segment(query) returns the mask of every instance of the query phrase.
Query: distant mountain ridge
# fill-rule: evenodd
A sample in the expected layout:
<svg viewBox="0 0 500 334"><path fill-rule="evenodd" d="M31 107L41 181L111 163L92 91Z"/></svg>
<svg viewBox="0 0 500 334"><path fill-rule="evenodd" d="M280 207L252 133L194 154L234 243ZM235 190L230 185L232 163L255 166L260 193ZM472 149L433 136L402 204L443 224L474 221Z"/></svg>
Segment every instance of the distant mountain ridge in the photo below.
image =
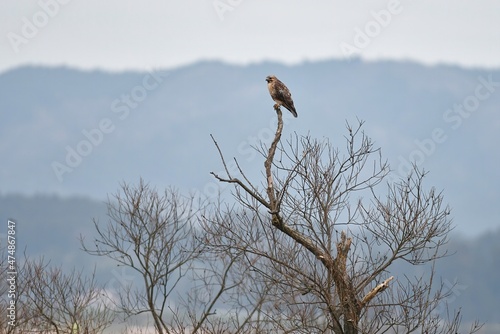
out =
<svg viewBox="0 0 500 334"><path fill-rule="evenodd" d="M499 225L500 152L497 147L500 137L500 71L461 68L446 66L427 67L413 63L348 61L332 60L289 66L272 63L237 66L216 62L205 62L167 71L110 73L98 71L87 72L64 68L22 67L0 74L0 153L3 158L0 176L0 193L81 195L99 199L116 190L120 181L135 182L141 177L160 187L172 185L187 191L214 194L220 187L208 173L222 169L209 135L213 134L228 156L235 156L255 178L259 178L263 163L250 147L270 138L275 116L264 78L273 73L288 85L292 93L299 116L298 120L286 119L285 137L295 132L301 135L309 133L316 138L327 137L340 148L344 148L345 122L355 123L358 118L365 121L364 131L381 147L384 157L388 158L396 176L404 174L413 159L430 172L427 183L445 191L445 200L450 204L459 231L473 235Z"/></svg>

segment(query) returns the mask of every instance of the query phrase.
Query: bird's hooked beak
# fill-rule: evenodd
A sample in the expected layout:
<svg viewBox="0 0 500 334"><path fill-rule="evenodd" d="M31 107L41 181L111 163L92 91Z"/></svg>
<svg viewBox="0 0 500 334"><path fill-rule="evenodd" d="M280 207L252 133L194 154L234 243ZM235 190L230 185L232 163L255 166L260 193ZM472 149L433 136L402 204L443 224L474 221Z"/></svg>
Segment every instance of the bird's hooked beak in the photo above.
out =
<svg viewBox="0 0 500 334"><path fill-rule="evenodd" d="M268 82L268 83L272 81L272 80L271 76L267 76L266 78L266 82Z"/></svg>

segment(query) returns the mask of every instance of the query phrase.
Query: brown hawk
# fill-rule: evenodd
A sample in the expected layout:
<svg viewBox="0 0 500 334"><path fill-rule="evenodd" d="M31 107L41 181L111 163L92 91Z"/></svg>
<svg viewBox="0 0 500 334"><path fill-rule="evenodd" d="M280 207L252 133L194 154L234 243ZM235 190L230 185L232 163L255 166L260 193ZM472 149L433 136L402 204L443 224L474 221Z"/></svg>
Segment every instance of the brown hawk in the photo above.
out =
<svg viewBox="0 0 500 334"><path fill-rule="evenodd" d="M289 89L285 85L285 84L278 79L273 75L271 75L266 77L268 88L272 99L276 102L275 107L283 106L287 109L292 113L294 117L298 117Z"/></svg>

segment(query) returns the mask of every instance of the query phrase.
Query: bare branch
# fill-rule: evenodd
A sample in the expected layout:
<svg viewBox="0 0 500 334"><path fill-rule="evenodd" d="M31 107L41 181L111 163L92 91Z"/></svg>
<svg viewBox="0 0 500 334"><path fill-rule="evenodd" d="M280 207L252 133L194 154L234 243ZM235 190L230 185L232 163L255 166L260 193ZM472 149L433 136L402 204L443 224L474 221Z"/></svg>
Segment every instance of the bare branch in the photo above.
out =
<svg viewBox="0 0 500 334"><path fill-rule="evenodd" d="M385 290L389 285L388 283L395 277L391 276L383 282L378 285L365 295L361 301L361 307L365 307L377 294Z"/></svg>

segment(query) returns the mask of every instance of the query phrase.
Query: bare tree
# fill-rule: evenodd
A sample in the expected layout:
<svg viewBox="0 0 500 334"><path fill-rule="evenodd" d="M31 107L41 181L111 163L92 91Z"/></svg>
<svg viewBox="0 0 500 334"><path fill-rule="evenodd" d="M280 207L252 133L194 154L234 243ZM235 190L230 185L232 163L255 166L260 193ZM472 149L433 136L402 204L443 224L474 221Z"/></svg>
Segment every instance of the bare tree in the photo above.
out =
<svg viewBox="0 0 500 334"><path fill-rule="evenodd" d="M37 261L26 259L23 283L26 287L26 293L22 302L29 311L29 316L23 327L32 331L51 333L102 333L112 322L114 318L114 312L107 307L103 288L98 285L95 279L95 271L89 277L82 271L73 270L68 274L64 273L60 267L51 267L43 258Z"/></svg>
<svg viewBox="0 0 500 334"><path fill-rule="evenodd" d="M26 293L27 285L25 281L25 264L15 261L9 263L8 250L3 244L0 248L0 299L0 311L1 315L0 324L0 333L15 333L19 328L23 328L31 317L31 313L29 307L24 301L24 297Z"/></svg>
<svg viewBox="0 0 500 334"><path fill-rule="evenodd" d="M109 221L105 223L93 221L98 234L91 248L82 237L81 242L85 251L93 255L109 257L118 265L133 271L137 280L121 286L118 291L116 305L129 321L137 321L141 315L148 315L157 333L197 333L233 331L244 318L240 316L237 321L229 315L240 307L235 303L228 307L231 297L247 279L245 265L245 259L241 257L241 252L223 252L209 248L210 241L198 225L198 218L201 214L201 206L195 205L193 198L182 197L174 189L167 189L164 193L160 193L142 181L136 186L123 185L120 191L107 202Z"/></svg>
<svg viewBox="0 0 500 334"><path fill-rule="evenodd" d="M379 193L390 170L371 140L362 132L362 121L355 128L347 123L346 149L343 153L326 140L320 141L294 135L283 144L281 137L283 126L282 113L278 106L276 110L278 118L277 130L273 141L269 147L261 146L258 150L264 158L264 182L257 184L250 181L237 163L240 176L233 175L229 169L218 143L214 139L227 175L213 174L218 181L233 184L235 197L241 208L230 207L223 212L206 218L204 226L207 234L219 236L219 242L212 246L241 252L251 259L252 270L260 275L255 279L269 287L266 298L260 304L258 321L261 332L341 333L346 334L395 332L456 333L460 323L460 315L453 312L447 322L435 311L446 302L448 293L435 277L434 268L436 261L446 255L445 245L451 226L448 207L443 205L443 195L432 189L426 190L423 185L425 173L415 168L411 174L388 186L387 194L383 196ZM415 266L431 264L423 275L393 273L394 264L399 262ZM479 326L475 323L470 332L478 331Z"/></svg>
<svg viewBox="0 0 500 334"><path fill-rule="evenodd" d="M100 333L110 325L114 318L114 312L106 306L106 299L103 295L103 288L97 284L94 273L90 276L86 276L83 271L74 270L68 274L64 273L60 267L52 267L42 258L38 260L30 260L25 253L23 261L17 263L15 294L6 294L10 291L2 290L2 309L8 306L13 300L16 311L14 325L2 324L2 333L80 333L93 334Z"/></svg>

